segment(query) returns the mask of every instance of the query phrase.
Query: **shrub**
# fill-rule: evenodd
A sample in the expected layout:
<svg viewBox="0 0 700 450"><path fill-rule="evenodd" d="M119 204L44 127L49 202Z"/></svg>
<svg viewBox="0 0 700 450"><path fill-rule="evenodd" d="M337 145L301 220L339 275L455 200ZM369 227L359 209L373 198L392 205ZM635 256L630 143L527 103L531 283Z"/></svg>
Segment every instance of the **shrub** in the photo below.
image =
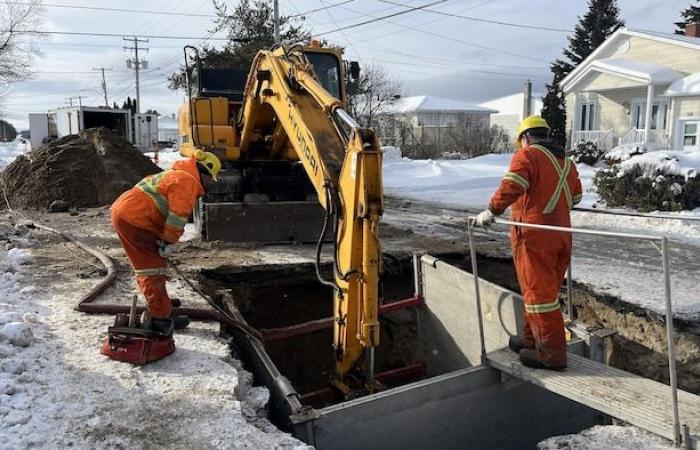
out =
<svg viewBox="0 0 700 450"><path fill-rule="evenodd" d="M696 176L687 179L683 176L665 173L657 168L637 165L623 172L620 165L616 164L610 167L597 171L594 181L599 195L611 207L628 207L644 212L657 210L668 211L676 211L693 208L700 206L700 177ZM651 173L656 174L650 177Z"/></svg>
<svg viewBox="0 0 700 450"><path fill-rule="evenodd" d="M596 144L589 142L580 142L572 151L571 158L576 163L582 163L593 167L597 162L601 160L605 153L604 151L599 149Z"/></svg>

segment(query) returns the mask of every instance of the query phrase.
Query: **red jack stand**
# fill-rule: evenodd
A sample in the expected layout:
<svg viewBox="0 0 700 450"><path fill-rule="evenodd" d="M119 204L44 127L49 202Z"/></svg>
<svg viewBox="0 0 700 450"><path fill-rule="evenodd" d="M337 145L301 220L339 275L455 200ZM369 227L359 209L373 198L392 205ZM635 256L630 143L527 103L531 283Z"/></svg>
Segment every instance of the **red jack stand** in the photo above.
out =
<svg viewBox="0 0 700 450"><path fill-rule="evenodd" d="M108 328L108 333L101 348L101 353L112 359L138 365L144 365L161 359L176 351L172 335L168 336L155 335L151 330L142 328L140 322L136 317L136 296L134 296L129 315L121 314L116 315L114 326Z"/></svg>

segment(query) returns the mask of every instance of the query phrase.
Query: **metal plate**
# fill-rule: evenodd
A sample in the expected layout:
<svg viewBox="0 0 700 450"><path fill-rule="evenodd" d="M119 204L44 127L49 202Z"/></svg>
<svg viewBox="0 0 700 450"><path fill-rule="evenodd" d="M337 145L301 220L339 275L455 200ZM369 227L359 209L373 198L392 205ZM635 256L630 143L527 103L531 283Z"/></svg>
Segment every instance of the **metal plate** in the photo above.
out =
<svg viewBox="0 0 700 450"><path fill-rule="evenodd" d="M309 243L317 241L323 225L324 211L320 204L315 201L299 201L295 202L245 203L204 203L204 217L205 221L202 239L209 241L220 241L244 243L248 242L263 243L288 243L292 242Z"/></svg>

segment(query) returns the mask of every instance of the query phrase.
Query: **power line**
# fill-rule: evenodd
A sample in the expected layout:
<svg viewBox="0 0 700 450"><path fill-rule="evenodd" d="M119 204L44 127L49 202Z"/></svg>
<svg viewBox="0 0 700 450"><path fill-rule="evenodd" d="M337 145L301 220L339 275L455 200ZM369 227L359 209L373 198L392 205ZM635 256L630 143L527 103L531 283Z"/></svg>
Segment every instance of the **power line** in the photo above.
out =
<svg viewBox="0 0 700 450"><path fill-rule="evenodd" d="M133 13L154 14L174 16L199 17L213 18L216 16L208 14L186 13L150 10L133 9L100 7L88 6L70 5L50 3L43 3L40 5L44 7L55 8L91 10L99 11L120 12ZM8 1L7 4L22 5L28 6L34 4L29 2Z"/></svg>
<svg viewBox="0 0 700 450"><path fill-rule="evenodd" d="M532 25L521 24L474 17L451 13L444 12L431 9L423 9L427 12L434 14L458 18L466 20L487 23L497 25L505 26L535 30L546 31L569 33L573 32L573 30ZM377 0L381 2L410 9L412 6L399 3L389 0Z"/></svg>
<svg viewBox="0 0 700 450"><path fill-rule="evenodd" d="M346 0L339 3L330 4L325 6L313 9L303 12L288 16L290 18L303 17L307 15L310 15L316 12L325 10L343 5L356 1L354 0Z"/></svg>
<svg viewBox="0 0 700 450"><path fill-rule="evenodd" d="M62 35L85 36L108 37L121 37L127 34L134 35L131 33L110 33L88 32L51 31L37 30L0 30L1 33L30 34ZM222 37L204 37L161 35L147 35L139 34L134 36L139 38L158 39L191 40L210 40L244 42L248 42L251 40L246 38L245 39Z"/></svg>
<svg viewBox="0 0 700 450"><path fill-rule="evenodd" d="M387 22L400 27L401 27L413 30L420 33L446 40L459 43L465 45L492 52L499 53L514 57L540 62L549 63L549 61L542 59L524 55L492 47L482 45L433 32L425 30L415 27L392 21ZM346 10L369 17L373 17L372 15L366 14L351 8L343 7ZM375 18L375 21L386 18L387 17L381 17L379 18ZM411 12L407 10L403 12Z"/></svg>
<svg viewBox="0 0 700 450"><path fill-rule="evenodd" d="M449 0L438 0L421 6L409 7L410 9L390 14L384 16L376 17L370 20L341 27L336 29L315 34L315 36L321 36L338 32L353 28L362 26L384 20L390 18L416 11L424 10L426 8L437 4L445 2ZM371 15L363 14L369 17L373 17Z"/></svg>

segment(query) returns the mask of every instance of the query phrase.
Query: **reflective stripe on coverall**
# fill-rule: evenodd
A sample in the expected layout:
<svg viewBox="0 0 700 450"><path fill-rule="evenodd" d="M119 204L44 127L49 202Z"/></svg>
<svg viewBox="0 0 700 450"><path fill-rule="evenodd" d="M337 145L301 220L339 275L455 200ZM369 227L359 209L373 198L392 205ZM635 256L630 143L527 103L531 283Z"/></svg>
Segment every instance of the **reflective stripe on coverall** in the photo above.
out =
<svg viewBox="0 0 700 450"><path fill-rule="evenodd" d="M197 200L204 192L201 183L196 160L192 158L175 162L172 169L145 178L134 187L124 193L111 206L111 218L113 227L118 235L136 276L137 283L146 300L148 309L154 318L168 318L172 312L172 306L165 287L167 268L167 261L159 255L156 241L161 240L172 245L178 241Z"/></svg>
<svg viewBox="0 0 700 450"><path fill-rule="evenodd" d="M558 294L571 258L572 240L570 234L526 228L511 227L511 244L518 280L525 302L525 322L524 337L526 345L535 347L538 357L545 365L554 367L566 365L566 346L563 319L559 305ZM509 169L489 204L489 208L495 215L500 215L512 204L512 220L528 223L570 227L570 209L582 199L582 189L576 166L564 155L564 151L553 146L531 145L515 152L511 161Z"/></svg>

